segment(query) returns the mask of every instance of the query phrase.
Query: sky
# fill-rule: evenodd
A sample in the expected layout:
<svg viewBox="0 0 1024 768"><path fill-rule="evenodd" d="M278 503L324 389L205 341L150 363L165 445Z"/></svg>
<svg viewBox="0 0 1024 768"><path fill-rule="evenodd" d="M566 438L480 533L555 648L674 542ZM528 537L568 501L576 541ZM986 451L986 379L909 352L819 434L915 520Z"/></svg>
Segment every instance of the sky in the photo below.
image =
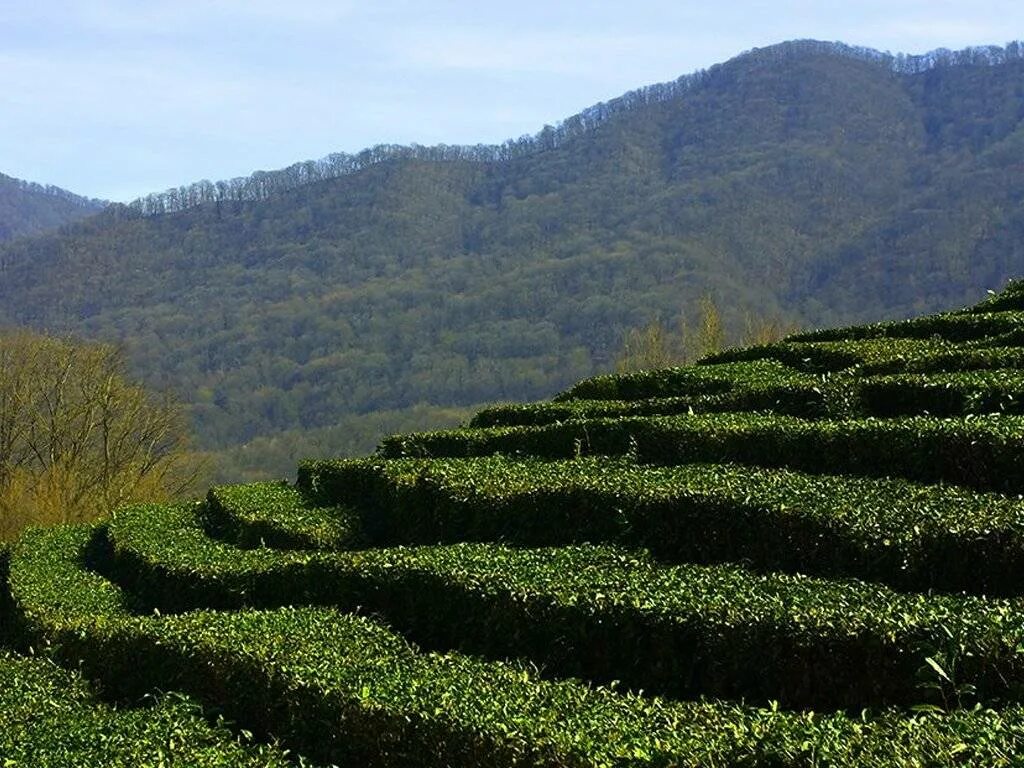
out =
<svg viewBox="0 0 1024 768"><path fill-rule="evenodd" d="M728 59L745 50L799 38L834 40L896 53L1003 43L1024 37L1024 4L1019 0L749 0L742 2L681 0L462 2L363 0L0 0L0 173L60 186L80 194L120 201L202 179L218 180L381 143L459 144L496 143L525 134L642 85L665 81Z"/></svg>

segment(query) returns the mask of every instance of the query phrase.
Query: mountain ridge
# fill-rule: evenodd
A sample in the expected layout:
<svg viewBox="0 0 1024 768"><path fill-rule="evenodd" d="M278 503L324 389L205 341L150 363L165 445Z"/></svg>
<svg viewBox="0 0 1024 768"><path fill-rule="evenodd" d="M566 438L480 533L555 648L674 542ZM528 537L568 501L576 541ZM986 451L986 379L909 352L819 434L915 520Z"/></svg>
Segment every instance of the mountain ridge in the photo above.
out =
<svg viewBox="0 0 1024 768"><path fill-rule="evenodd" d="M957 50L940 48L921 54L893 54L862 46L852 46L841 42L800 39L747 50L728 60L674 79L637 88L605 101L599 102L540 130L499 144L452 145L379 144L356 153L332 153L320 159L300 161L284 168L269 171L259 170L249 175L215 182L205 180L142 196L126 204L129 209L147 215L175 212L210 202L266 199L268 195L306 184L333 179L388 160L466 160L484 162L504 161L530 153L554 148L566 140L592 129L616 115L647 105L682 96L722 71L748 63L768 62L808 55L828 55L876 64L899 74L920 74L939 67L970 65L995 66L1024 58L1024 44L1014 40L1003 46L973 46Z"/></svg>
<svg viewBox="0 0 1024 768"><path fill-rule="evenodd" d="M106 201L81 196L62 188L23 180L0 173L0 242L22 236L29 236L52 230L99 212L107 205Z"/></svg>

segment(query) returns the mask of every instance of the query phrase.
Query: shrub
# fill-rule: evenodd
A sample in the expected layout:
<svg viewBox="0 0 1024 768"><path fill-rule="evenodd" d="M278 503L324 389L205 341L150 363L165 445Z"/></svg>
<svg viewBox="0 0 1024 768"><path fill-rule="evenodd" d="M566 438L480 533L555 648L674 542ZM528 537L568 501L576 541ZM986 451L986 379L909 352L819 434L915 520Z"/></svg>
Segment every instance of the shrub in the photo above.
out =
<svg viewBox="0 0 1024 768"><path fill-rule="evenodd" d="M212 487L207 496L207 524L220 535L244 547L266 546L297 549L314 548L336 549L358 544L361 534L359 516L352 511L341 507L321 507L311 503L300 491L283 482L263 482L238 485L225 485Z"/></svg>

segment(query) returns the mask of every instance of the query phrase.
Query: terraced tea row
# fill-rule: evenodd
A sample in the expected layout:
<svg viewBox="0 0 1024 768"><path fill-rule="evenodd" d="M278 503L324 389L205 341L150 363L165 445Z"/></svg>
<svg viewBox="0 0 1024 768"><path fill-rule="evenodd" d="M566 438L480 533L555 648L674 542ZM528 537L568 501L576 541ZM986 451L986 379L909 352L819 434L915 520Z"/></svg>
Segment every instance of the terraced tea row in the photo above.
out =
<svg viewBox="0 0 1024 768"><path fill-rule="evenodd" d="M693 366L586 380L549 403L486 409L465 429L388 438L374 459L303 462L296 488L279 482L213 488L203 503L124 507L101 527L31 531L12 549L7 589L0 548L0 641L9 614L12 642L44 649L100 684L105 694L135 702L157 690L181 690L207 709L176 699L138 713L87 701L63 724L46 724L61 744L40 733L42 761L75 749L77 734L122 734L144 754L172 711L199 740L210 765L236 752L241 763L260 753L199 718L220 712L267 743L276 739L308 760L367 766L875 766L1017 765L1024 750L1024 501L1024 401L1024 282L974 308L909 321L802 334L771 345L728 351ZM12 687L48 706L66 706L35 677L60 673L4 657ZM16 707L9 726L31 734L30 711ZM276 747L266 747L267 765L285 757Z"/></svg>
<svg viewBox="0 0 1024 768"><path fill-rule="evenodd" d="M96 700L81 677L42 659L11 656L0 651L0 758L4 767L77 768L187 765L196 768L234 768L239 765L254 768L283 768L296 765L281 750L268 746L242 745L222 726L210 726L196 703L182 696L170 695L139 708L115 709Z"/></svg>
<svg viewBox="0 0 1024 768"><path fill-rule="evenodd" d="M989 416L961 419L915 417L881 420L811 420L752 413L581 420L531 427L469 428L394 436L384 439L378 453L385 458L484 456L498 453L558 458L586 455L630 455L641 461L664 464L700 462L734 462L820 473L895 476L922 482L950 482L980 489L1016 493L1024 489L1024 416Z"/></svg>
<svg viewBox="0 0 1024 768"><path fill-rule="evenodd" d="M580 676L674 696L716 695L811 708L862 707L869 704L922 703L932 695L921 688L921 672L931 674L926 658L942 658L954 636L957 658L942 662L960 683L970 683L984 701L1024 695L1024 652L1024 617L1004 601L897 594L880 586L851 581L829 581L777 574L757 575L737 566L659 566L640 551L589 546L548 549L518 549L486 544L368 550L352 553L308 553L243 550L206 538L194 506L143 506L120 510L109 527L114 556L113 574L136 597L163 613L201 608L273 607L311 602L379 614L421 644L436 648L458 648L491 657L525 657L557 676ZM864 677L865 667L881 671L877 677Z"/></svg>
<svg viewBox="0 0 1024 768"><path fill-rule="evenodd" d="M469 459L308 461L300 466L299 481L309 494L328 504L344 503L363 507L371 542L378 545L501 540L529 546L561 545L589 541L650 548L662 560L700 562L745 561L763 569L847 576L882 581L901 589L962 591L1013 596L1024 594L1024 502L954 487L928 486L901 481L810 474L737 465L695 464L669 467L638 465L624 459L589 458L551 462L494 456Z"/></svg>
<svg viewBox="0 0 1024 768"><path fill-rule="evenodd" d="M769 411L777 413L809 417L827 416L831 408L842 407L840 391L831 399L820 381L809 383L743 388L720 394L629 400L606 400L586 399L526 404L499 405L480 410L469 423L471 427L543 425L573 419L648 416L745 411Z"/></svg>
<svg viewBox="0 0 1024 768"><path fill-rule="evenodd" d="M690 366L638 372L622 375L603 375L584 380L555 398L555 402L577 399L616 400L635 400L648 398L720 395L729 392L790 384L813 383L815 378L781 362L770 360L754 360L703 366Z"/></svg>
<svg viewBox="0 0 1024 768"><path fill-rule="evenodd" d="M790 336L788 340L796 342L837 341L864 339L927 339L936 337L952 342L967 342L1000 338L1024 328L1024 312L1017 310L974 312L953 312L936 314L900 321L890 321L842 328L811 331Z"/></svg>
<svg viewBox="0 0 1024 768"><path fill-rule="evenodd" d="M554 402L502 405L482 409L469 423L472 428L503 426L539 426L567 420L757 411L813 418L889 417L914 415L961 416L1000 413L1020 414L1024 409L1024 371L1019 369L995 368L991 369L927 375L911 374L859 377L843 374L820 377L807 382L737 388L727 393L686 397L660 397L632 400L572 399Z"/></svg>
<svg viewBox="0 0 1024 768"><path fill-rule="evenodd" d="M290 549L339 549L358 544L362 538L360 516L353 510L342 507L325 507L311 504L303 493L284 482L266 482L238 486L224 485L211 488L206 498L206 522L208 527L219 536L247 548L262 546Z"/></svg>
<svg viewBox="0 0 1024 768"><path fill-rule="evenodd" d="M82 567L94 531L73 528L31 533L20 541L12 562L11 583L15 601L30 631L52 643L66 659L82 659L85 668L126 693L159 685L189 691L260 732L271 731L312 759L350 764L450 766L572 765L791 765L876 766L915 763L1009 765L1024 735L1024 712L1019 708L908 715L888 710L866 719L844 715L794 714L711 701L676 703L595 688L570 680L546 681L520 665L480 660L458 654L421 653L386 628L365 618L314 608L222 613L205 611L179 616L131 616L123 607L130 602L115 585Z"/></svg>

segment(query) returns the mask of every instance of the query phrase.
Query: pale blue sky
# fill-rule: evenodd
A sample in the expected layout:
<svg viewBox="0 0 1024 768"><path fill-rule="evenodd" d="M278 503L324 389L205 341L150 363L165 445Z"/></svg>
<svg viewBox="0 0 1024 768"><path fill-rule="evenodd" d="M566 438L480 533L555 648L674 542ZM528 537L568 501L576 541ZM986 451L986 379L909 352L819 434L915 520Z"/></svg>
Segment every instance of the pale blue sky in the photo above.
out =
<svg viewBox="0 0 1024 768"><path fill-rule="evenodd" d="M521 0L516 3L367 0L0 0L0 172L67 188L82 194L123 200L203 178L216 180L379 143L491 143L533 132L598 101L728 59L743 50L797 38L836 40L895 52L919 53L936 48L1001 43L1024 36L1024 4L1017 0L845 0L749 0L745 2Z"/></svg>

